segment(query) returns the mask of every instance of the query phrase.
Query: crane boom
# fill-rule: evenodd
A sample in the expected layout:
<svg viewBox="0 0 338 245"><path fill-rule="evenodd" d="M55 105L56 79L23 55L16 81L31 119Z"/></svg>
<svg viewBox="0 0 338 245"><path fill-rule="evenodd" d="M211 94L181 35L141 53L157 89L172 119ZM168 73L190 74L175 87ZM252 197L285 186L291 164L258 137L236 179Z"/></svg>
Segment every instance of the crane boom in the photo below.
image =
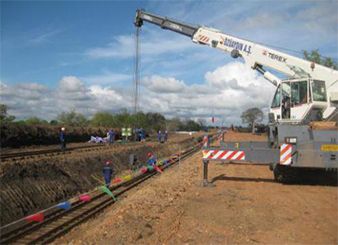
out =
<svg viewBox="0 0 338 245"><path fill-rule="evenodd" d="M200 27L193 37L193 41L197 43L202 43L207 45L231 53L233 58L242 57L245 61L245 62L255 69L259 67L265 66L287 75L287 76L296 78L305 77L310 77L314 79L318 79L327 81L330 84L338 80L338 73L336 70L293 56L250 41L225 34L217 30L204 27Z"/></svg>
<svg viewBox="0 0 338 245"><path fill-rule="evenodd" d="M142 10L137 10L136 14L135 23L134 21L135 26L140 27L143 25L143 21L144 21L160 26L161 28L170 30L184 35L192 38L194 34L198 29L199 27L187 24L177 21L164 17L159 16L151 13L148 13Z"/></svg>

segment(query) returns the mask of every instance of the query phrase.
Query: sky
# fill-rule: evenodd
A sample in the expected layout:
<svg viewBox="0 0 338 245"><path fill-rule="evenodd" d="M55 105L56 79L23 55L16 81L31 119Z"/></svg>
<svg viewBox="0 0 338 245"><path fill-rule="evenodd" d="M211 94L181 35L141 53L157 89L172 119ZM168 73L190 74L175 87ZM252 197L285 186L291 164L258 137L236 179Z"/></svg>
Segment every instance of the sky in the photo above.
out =
<svg viewBox="0 0 338 245"><path fill-rule="evenodd" d="M225 33L276 48L292 55L301 56L301 51L318 49L322 55L338 59L338 1L321 0L313 1L306 0L198 1L156 1L1 1L1 50L0 103L8 105L8 113L20 120L34 116L49 120L55 119L60 113L74 110L89 117L100 111L117 112L124 108L133 111L134 85L135 28L133 24L136 9L141 9L188 23L216 28ZM175 117L210 120L213 115L218 125L222 124L241 123L240 114L251 106L261 108L267 115L275 88L260 75L238 59L232 59L229 54L200 45L195 44L187 37L146 23L141 27L140 42L140 78L141 82L139 102L139 109L145 112L159 112L170 118Z"/></svg>

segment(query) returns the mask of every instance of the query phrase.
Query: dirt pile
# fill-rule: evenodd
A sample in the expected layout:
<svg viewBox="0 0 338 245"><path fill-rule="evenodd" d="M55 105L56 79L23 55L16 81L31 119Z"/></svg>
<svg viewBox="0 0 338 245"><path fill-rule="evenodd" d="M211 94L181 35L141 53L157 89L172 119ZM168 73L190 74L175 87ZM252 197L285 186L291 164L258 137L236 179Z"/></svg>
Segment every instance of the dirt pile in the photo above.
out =
<svg viewBox="0 0 338 245"><path fill-rule="evenodd" d="M152 143L139 144L131 146L108 146L89 152L75 152L58 156L50 157L45 157L41 156L28 160L12 162L6 162L2 164L0 169L1 193L1 225L5 224L42 209L46 208L80 193L85 192L101 184L98 180L102 179L102 171L103 163L108 159L112 160L118 175L129 169L128 162L129 154L136 154L139 160L144 163L146 159L146 153L150 151L154 152L158 158L166 157L196 142L196 140L189 138L185 140L177 143L173 142L164 144Z"/></svg>
<svg viewBox="0 0 338 245"><path fill-rule="evenodd" d="M33 126L14 124L2 124L0 128L1 132L1 148L10 147L19 147L33 145L44 145L59 144L59 134L60 126ZM68 142L79 142L88 141L91 135L97 136L101 136L105 137L107 132L107 128L77 127L67 127L66 132L66 138Z"/></svg>

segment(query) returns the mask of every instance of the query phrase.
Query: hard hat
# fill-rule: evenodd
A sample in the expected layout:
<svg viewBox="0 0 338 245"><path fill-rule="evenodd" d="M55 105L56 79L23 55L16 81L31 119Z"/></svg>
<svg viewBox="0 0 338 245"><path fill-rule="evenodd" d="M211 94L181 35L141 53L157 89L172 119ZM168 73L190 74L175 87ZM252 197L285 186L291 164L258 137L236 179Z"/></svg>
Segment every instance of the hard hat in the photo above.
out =
<svg viewBox="0 0 338 245"><path fill-rule="evenodd" d="M106 165L108 165L113 162L111 160L107 160L106 163Z"/></svg>
<svg viewBox="0 0 338 245"><path fill-rule="evenodd" d="M150 157L154 155L150 152L148 153L147 154L148 157Z"/></svg>
<svg viewBox="0 0 338 245"><path fill-rule="evenodd" d="M60 129L63 131L66 129L63 127Z"/></svg>

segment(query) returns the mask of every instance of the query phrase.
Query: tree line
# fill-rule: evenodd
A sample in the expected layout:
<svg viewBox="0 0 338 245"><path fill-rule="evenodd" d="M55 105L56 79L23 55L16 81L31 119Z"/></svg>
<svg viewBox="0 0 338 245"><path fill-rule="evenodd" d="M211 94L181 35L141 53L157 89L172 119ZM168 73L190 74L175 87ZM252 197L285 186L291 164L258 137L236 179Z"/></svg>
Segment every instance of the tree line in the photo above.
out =
<svg viewBox="0 0 338 245"><path fill-rule="evenodd" d="M0 123L3 124L32 125L44 125L80 127L95 127L118 128L126 127L137 128L142 128L146 130L168 130L173 131L177 130L194 131L198 131L205 128L205 122L202 120L196 121L189 119L183 120L179 118L166 119L164 115L159 113L147 112L149 113L140 112L133 114L129 113L126 109L124 109L116 113L104 112L97 112L90 118L85 117L84 115L75 111L65 112L60 113L56 118L49 121L38 117L31 117L24 120L18 120L13 116L7 114L7 106L3 104L0 104Z"/></svg>

